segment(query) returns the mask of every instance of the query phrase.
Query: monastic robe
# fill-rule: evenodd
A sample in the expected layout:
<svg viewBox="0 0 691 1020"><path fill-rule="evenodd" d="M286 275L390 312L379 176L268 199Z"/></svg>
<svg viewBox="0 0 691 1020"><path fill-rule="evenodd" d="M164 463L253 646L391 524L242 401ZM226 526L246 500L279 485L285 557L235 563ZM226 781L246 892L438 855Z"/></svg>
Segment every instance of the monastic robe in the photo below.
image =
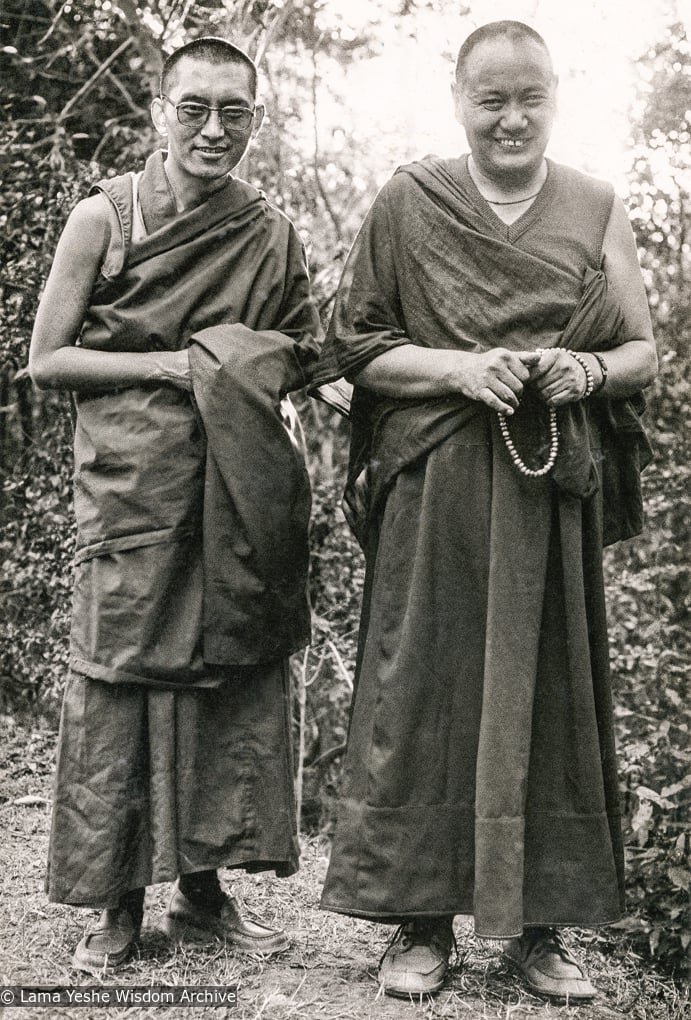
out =
<svg viewBox="0 0 691 1020"><path fill-rule="evenodd" d="M597 924L615 920L622 909L622 852L612 727L602 573L603 487L636 492L637 467L647 448L631 402L576 404L559 414L560 453L552 476L526 479L512 465L493 413L469 399L390 400L355 386L348 501L368 559L354 701L333 849L322 901L325 908L386 921L426 914L474 914L478 935L508 938L528 924ZM509 227L502 223L479 194L463 161L429 160L400 169L375 200L347 261L323 355L320 379L356 373L373 358L401 343L479 352L495 346L524 350L563 344L572 348L604 350L628 339L625 318L607 295L601 246L613 199L611 188L550 161L547 181L529 211ZM510 424L519 450L533 468L543 462L549 442L546 409L528 390ZM638 507L608 516L609 540L637 530L640 515Z"/></svg>
<svg viewBox="0 0 691 1020"><path fill-rule="evenodd" d="M139 185L139 200L148 235L132 241L132 177L103 181L97 187L112 201L119 223L102 275L96 283L80 343L89 349L124 352L176 350L189 345L194 395L168 385L143 385L75 396L75 508L78 528L71 661L76 673L111 682L134 682L158 686L220 683L219 667L272 662L304 645L309 640L309 611L306 588L309 486L302 458L295 445L294 414L284 397L304 385L317 351L318 317L310 296L302 246L291 223L251 186L230 177L201 205L177 215L159 152L150 158Z"/></svg>
<svg viewBox="0 0 691 1020"><path fill-rule="evenodd" d="M310 297L302 246L292 225L253 188L229 177L203 205L177 215L160 152L149 160L141 178L126 175L98 185L112 203L113 234L80 341L83 346L116 352L189 348L194 394L157 384L75 396L75 504L78 528L71 671L63 698L46 889L52 901L103 907L116 905L123 893L186 873L225 866L290 875L298 866L290 723L291 711L287 654L308 640L309 620L306 587L309 488L302 454L296 443L296 415L285 394L305 383L315 356L318 318Z"/></svg>

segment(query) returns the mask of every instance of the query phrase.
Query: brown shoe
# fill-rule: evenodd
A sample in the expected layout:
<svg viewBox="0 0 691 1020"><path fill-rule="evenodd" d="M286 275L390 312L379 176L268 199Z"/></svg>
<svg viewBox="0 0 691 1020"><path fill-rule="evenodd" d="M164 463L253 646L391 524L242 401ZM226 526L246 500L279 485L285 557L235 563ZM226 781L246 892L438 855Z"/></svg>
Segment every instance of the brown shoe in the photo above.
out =
<svg viewBox="0 0 691 1020"><path fill-rule="evenodd" d="M134 919L129 909L121 905L115 908L108 908L103 911L95 927L87 932L79 943L73 955L72 964L75 969L94 974L115 968L127 960L135 946L140 932L141 918Z"/></svg>
<svg viewBox="0 0 691 1020"><path fill-rule="evenodd" d="M212 909L207 903L195 903L181 892L176 881L170 903L162 923L163 930L172 940L180 942L196 942L214 939L227 939L237 949L244 952L273 955L289 948L289 942L283 930L272 929L257 919L242 916L237 900L222 891L220 904Z"/></svg>
<svg viewBox="0 0 691 1020"><path fill-rule="evenodd" d="M425 919L419 918L400 926L395 933L380 962L378 976L384 993L390 996L406 998L426 994L434 994L442 987L448 967L449 956L454 943L451 917Z"/></svg>
<svg viewBox="0 0 691 1020"><path fill-rule="evenodd" d="M537 927L527 929L521 936L510 940L504 945L503 956L521 972L531 990L547 998L570 1001L587 1001L597 997L597 992L584 970L566 945L560 932L556 928Z"/></svg>

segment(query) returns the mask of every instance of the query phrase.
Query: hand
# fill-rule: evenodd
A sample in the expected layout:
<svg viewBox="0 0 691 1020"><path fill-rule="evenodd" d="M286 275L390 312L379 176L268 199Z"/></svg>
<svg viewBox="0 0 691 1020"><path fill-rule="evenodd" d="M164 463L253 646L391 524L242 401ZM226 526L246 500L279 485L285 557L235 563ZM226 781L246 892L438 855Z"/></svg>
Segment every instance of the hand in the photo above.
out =
<svg viewBox="0 0 691 1020"><path fill-rule="evenodd" d="M511 415L518 406L519 400L525 384L531 377L531 372L541 359L537 352L514 352L501 348L496 348L481 354L463 354L462 365L457 377L458 387L463 394L471 399L481 401L494 410L503 415Z"/></svg>
<svg viewBox="0 0 691 1020"><path fill-rule="evenodd" d="M192 383L188 348L181 349L183 350L158 352L156 356L157 363L161 376L161 381L183 390L192 391Z"/></svg>
<svg viewBox="0 0 691 1020"><path fill-rule="evenodd" d="M587 378L582 365L565 350L558 348L550 348L542 352L538 363L531 371L530 378L539 397L550 406L556 407L577 401L583 397L587 386Z"/></svg>

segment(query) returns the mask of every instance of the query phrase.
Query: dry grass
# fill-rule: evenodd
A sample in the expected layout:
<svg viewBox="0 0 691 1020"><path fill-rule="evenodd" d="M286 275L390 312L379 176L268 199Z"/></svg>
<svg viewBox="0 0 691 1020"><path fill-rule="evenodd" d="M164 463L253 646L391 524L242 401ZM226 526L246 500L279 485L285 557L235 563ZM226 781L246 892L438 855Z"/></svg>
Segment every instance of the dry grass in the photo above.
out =
<svg viewBox="0 0 691 1020"><path fill-rule="evenodd" d="M317 839L306 842L301 872L287 881L265 876L233 875L235 889L256 912L285 926L292 936L293 948L271 961L233 954L224 944L193 948L172 947L157 928L170 889L161 886L148 891L146 917L138 956L102 984L131 985L239 985L238 1008L204 1008L203 1015L212 1018L291 1020L322 1018L329 1020L460 1018L467 1020L520 1020L524 1018L598 1020L625 1016L632 1020L683 1020L689 1002L672 982L646 970L624 943L585 933L579 942L592 976L602 994L596 1003L579 1007L548 1005L526 992L518 979L503 965L495 948L472 937L470 924L457 918L459 957L442 992L434 999L408 1003L380 997L375 977L377 962L391 929L319 911L318 898L326 863L326 846ZM70 956L91 913L47 903L43 891L43 869L47 845L53 737L49 730L29 731L6 719L0 722L0 791L0 886L3 909L0 919L0 980L5 983L60 986L100 982L70 970ZM161 1008L62 1008L59 1016L96 1020L110 1016L144 1018L161 1016ZM31 1020L52 1014L50 1009L6 1009L6 1020ZM200 1009L178 1008L171 1014L178 1020L200 1015Z"/></svg>

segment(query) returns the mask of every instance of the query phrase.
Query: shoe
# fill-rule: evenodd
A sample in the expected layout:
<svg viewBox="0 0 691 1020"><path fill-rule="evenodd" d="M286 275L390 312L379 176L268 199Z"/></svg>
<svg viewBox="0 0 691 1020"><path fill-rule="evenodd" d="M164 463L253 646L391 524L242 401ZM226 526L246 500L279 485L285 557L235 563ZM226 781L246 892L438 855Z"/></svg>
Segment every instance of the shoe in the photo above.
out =
<svg viewBox="0 0 691 1020"><path fill-rule="evenodd" d="M398 928L380 961L378 976L380 985L386 995L406 998L412 996L435 993L442 987L447 971L450 952L455 943L451 917L417 919L402 925Z"/></svg>
<svg viewBox="0 0 691 1020"><path fill-rule="evenodd" d="M72 964L75 969L91 973L96 973L115 968L124 962L131 954L137 942L141 925L141 916L137 919L132 916L132 912L125 906L121 905L115 908L108 908L103 911L95 927L87 932L80 941L73 955Z"/></svg>
<svg viewBox="0 0 691 1020"><path fill-rule="evenodd" d="M237 900L222 891L219 905L213 910L206 904L196 903L183 894L177 881L162 925L163 931L175 942L198 942L216 938L228 940L237 950L271 956L289 948L289 942L283 930L272 929L259 920L241 916Z"/></svg>
<svg viewBox="0 0 691 1020"><path fill-rule="evenodd" d="M587 974L566 945L560 932L554 928L537 927L528 929L519 937L513 938L506 943L503 950L504 957L521 972L531 990L548 998L571 1001L587 1001L597 997L597 991L588 978Z"/></svg>

